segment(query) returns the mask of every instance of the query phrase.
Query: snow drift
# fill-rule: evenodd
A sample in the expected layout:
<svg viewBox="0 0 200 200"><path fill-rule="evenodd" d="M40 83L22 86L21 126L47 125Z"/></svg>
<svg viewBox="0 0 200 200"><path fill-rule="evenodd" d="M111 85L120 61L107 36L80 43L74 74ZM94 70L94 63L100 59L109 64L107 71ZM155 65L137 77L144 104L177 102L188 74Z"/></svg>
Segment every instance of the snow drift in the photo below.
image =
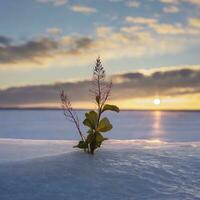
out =
<svg viewBox="0 0 200 200"><path fill-rule="evenodd" d="M142 199L176 200L183 199L200 199L200 176L199 172L200 160L200 142L192 142L170 143L157 140L111 140L106 142L101 150L97 151L94 156L85 154L78 150L71 148L76 142L72 141L34 140L8 139L0 139L0 200L61 200L65 199L69 200L90 199L100 200L109 199L123 199L127 200Z"/></svg>

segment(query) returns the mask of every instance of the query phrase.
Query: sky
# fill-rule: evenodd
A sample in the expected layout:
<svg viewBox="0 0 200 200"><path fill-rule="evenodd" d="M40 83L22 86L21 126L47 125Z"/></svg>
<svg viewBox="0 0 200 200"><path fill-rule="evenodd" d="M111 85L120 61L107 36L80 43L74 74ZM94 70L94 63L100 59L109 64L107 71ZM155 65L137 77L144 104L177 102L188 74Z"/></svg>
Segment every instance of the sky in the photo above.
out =
<svg viewBox="0 0 200 200"><path fill-rule="evenodd" d="M0 0L0 107L60 107L59 93L63 88L71 98L75 108L87 108L95 106L90 101L91 97L88 91L91 85L90 81L96 58L100 56L108 77L113 80L113 88L110 102L118 104L121 109L168 109L172 110L181 109L193 110L200 109L200 4L200 0L78 0L22 0L18 1L6 0ZM155 99L159 99L161 103L157 105L153 104Z"/></svg>

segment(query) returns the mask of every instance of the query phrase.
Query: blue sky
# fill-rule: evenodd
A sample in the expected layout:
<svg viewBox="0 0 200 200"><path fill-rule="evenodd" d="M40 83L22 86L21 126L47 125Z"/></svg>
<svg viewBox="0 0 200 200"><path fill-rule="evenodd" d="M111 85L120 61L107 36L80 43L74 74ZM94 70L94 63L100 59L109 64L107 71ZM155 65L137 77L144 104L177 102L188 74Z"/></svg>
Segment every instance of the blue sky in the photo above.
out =
<svg viewBox="0 0 200 200"><path fill-rule="evenodd" d="M22 0L18 1L6 0L0 0L0 89L25 86L45 84L53 84L59 82L75 82L81 80L89 79L91 75L91 69L97 56L101 56L104 65L108 74L111 75L141 71L147 73L153 71L166 70L187 68L192 69L200 69L200 60L199 56L200 48L200 0L80 0Z"/></svg>
<svg viewBox="0 0 200 200"><path fill-rule="evenodd" d="M137 7L130 7L126 4L133 1L124 0L118 1L101 0L103 1L95 0L70 1L63 5L56 5L51 1L46 1L42 2L35 0L23 0L17 1L5 0L1 0L0 14L1 34L17 38L16 39L33 37L44 33L48 28L53 27L61 28L64 34L79 33L92 35L96 26L100 25L109 26L114 26L115 28L119 28L124 25L123 19L125 16L144 17L151 18L157 15L161 15L159 17L160 22L169 23L181 23L186 24L188 17L193 17L198 16L199 7L194 4L180 1L182 4L177 6L182 10L176 13L163 13L163 9L171 4L162 3L158 0L148 0L138 1L140 5ZM75 12L69 9L74 5L81 5L95 8L97 12L90 14L86 14Z"/></svg>
<svg viewBox="0 0 200 200"><path fill-rule="evenodd" d="M197 0L177 0L173 1L167 0L142 0L138 1L132 0L86 0L82 1L68 0L23 0L17 1L1 0L0 13L0 25L1 23L0 35L11 39L13 44L19 45L28 41L35 40L41 37L61 38L67 36L89 37L96 40L98 27L106 27L112 29L113 33L118 33L124 28L144 26L144 31L151 33L155 39L158 38L158 43L162 38L171 37L176 43L176 39L186 42L180 50L159 54L159 52L149 56L146 54L139 56L123 56L112 58L103 58L108 66L108 71L112 73L117 73L123 71L136 70L142 68L149 68L166 66L189 65L195 65L199 64L199 26L187 28L189 19L199 19L199 4ZM83 66L87 67L95 59L91 56L90 60L84 63L80 66L72 63L65 67L51 67L40 70L41 67L30 67L29 71L22 69L18 69L21 67L9 67L9 63L3 63L1 80L2 82L0 86L4 87L27 84L31 84L36 81L39 83L47 83L61 79L70 78L70 79L85 78L90 74L85 73ZM151 19L157 20L156 25L165 24L172 25L171 29L179 27L184 30L195 28L196 34L168 33L162 34L157 33L145 23L131 23L125 20L127 17ZM48 32L55 29L60 30L60 34L54 35ZM20 73L26 76L30 75L29 82L26 78L22 79ZM13 73L16 75L10 82L8 76ZM79 11L72 9L79 5ZM101 50L97 50L97 54L101 56ZM42 78L45 73L47 78ZM84 8L88 8L88 10L84 11ZM192 41L194 37L197 41ZM62 74L67 72L67 76ZM19 61L16 65L20 65ZM69 72L68 68L71 68Z"/></svg>

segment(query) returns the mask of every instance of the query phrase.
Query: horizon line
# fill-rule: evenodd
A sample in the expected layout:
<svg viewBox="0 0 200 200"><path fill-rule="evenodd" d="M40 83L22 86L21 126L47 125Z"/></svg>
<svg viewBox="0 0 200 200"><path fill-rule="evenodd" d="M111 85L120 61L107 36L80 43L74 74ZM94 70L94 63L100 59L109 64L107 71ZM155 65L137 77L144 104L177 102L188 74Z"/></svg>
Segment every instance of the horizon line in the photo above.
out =
<svg viewBox="0 0 200 200"><path fill-rule="evenodd" d="M128 109L120 109L120 111L160 111L177 112L200 112L200 109L130 109L126 108ZM62 108L54 107L0 107L0 110L63 110ZM91 108L74 108L74 110L80 111L84 111L91 110Z"/></svg>

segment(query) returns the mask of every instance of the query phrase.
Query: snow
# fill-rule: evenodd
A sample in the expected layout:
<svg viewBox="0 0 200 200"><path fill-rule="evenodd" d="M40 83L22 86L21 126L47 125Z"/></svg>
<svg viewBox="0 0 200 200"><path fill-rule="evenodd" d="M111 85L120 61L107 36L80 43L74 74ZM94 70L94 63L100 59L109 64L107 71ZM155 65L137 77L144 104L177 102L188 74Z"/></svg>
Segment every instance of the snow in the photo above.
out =
<svg viewBox="0 0 200 200"><path fill-rule="evenodd" d="M51 140L6 139L0 139L0 200L68 200L91 199L98 200L123 199L127 200L148 199L170 200L189 199L193 200L200 199L200 142L177 142L171 143L158 140L107 140L102 149L98 150L94 156L88 155L77 149L72 148L76 141Z"/></svg>

